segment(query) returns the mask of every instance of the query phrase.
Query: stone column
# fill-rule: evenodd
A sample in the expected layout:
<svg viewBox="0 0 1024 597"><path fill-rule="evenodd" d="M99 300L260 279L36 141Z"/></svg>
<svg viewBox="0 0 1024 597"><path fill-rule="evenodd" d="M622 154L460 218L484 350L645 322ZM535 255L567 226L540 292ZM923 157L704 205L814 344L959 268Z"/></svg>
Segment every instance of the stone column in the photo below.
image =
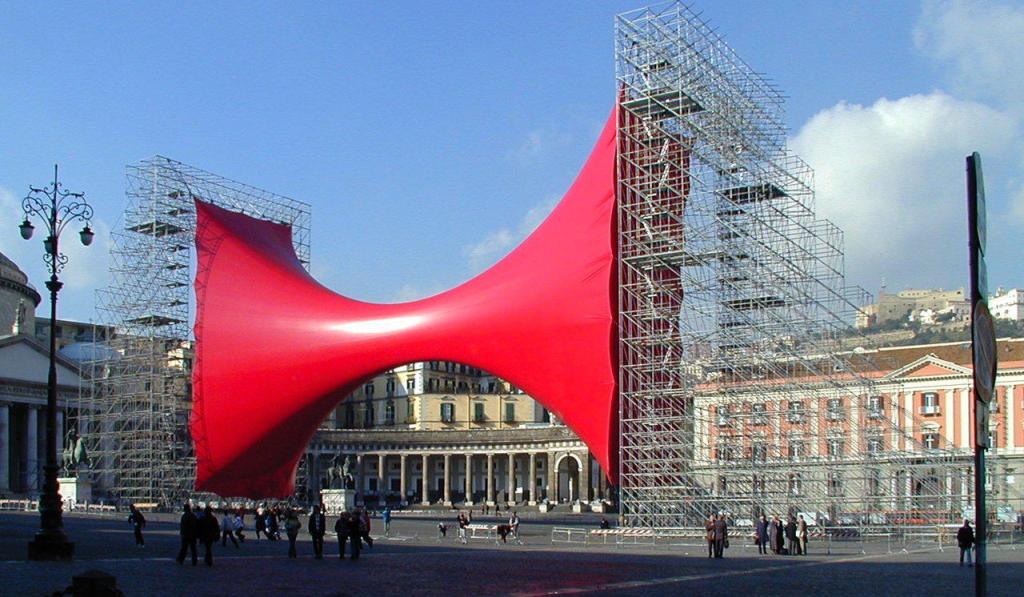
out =
<svg viewBox="0 0 1024 597"><path fill-rule="evenodd" d="M592 494L591 489L591 460L589 451L581 455L582 466L579 472L578 483L578 491L577 495L579 500L583 502L587 502L591 501Z"/></svg>
<svg viewBox="0 0 1024 597"><path fill-rule="evenodd" d="M379 505L383 505L386 501L386 495L387 493L385 485L386 479L386 455L382 453L378 455L377 480L377 492Z"/></svg>
<svg viewBox="0 0 1024 597"><path fill-rule="evenodd" d="M357 497L362 499L362 500L365 505L365 497L364 493L365 489L364 470L364 460L362 454L357 454L356 457L355 485L355 489Z"/></svg>
<svg viewBox="0 0 1024 597"><path fill-rule="evenodd" d="M444 456L443 475L444 473L443 490L443 506L452 506L450 486L451 464L451 455L447 453Z"/></svg>
<svg viewBox="0 0 1024 597"><path fill-rule="evenodd" d="M515 499L516 480L515 475L515 454L510 452L508 455L508 483L506 499L508 504L515 504Z"/></svg>
<svg viewBox="0 0 1024 597"><path fill-rule="evenodd" d="M472 469L472 454L467 453L465 456L465 496L464 501L466 505L472 505L473 501Z"/></svg>
<svg viewBox="0 0 1024 597"><path fill-rule="evenodd" d="M487 486L486 502L488 506L495 506L494 483L494 461L493 454L487 454Z"/></svg>
<svg viewBox="0 0 1024 597"><path fill-rule="evenodd" d="M0 403L0 491L8 491L10 488L9 475L10 444L9 423L9 405L6 403Z"/></svg>
<svg viewBox="0 0 1024 597"><path fill-rule="evenodd" d="M557 503L558 499L558 482L557 471L555 467L556 458L554 452L548 452L547 471L548 484L546 493L549 501Z"/></svg>
<svg viewBox="0 0 1024 597"><path fill-rule="evenodd" d="M528 497L528 505L536 505L537 501L536 488L537 488L536 477L536 453L529 453L529 480L526 486L529 492Z"/></svg>
<svg viewBox="0 0 1024 597"><path fill-rule="evenodd" d="M407 505L407 454L403 453L400 456L400 505Z"/></svg>
<svg viewBox="0 0 1024 597"><path fill-rule="evenodd" d="M39 472L38 451L38 418L37 409L33 406L27 407L26 426L26 460L27 464L26 469L26 487L27 491L32 492L38 489Z"/></svg>
<svg viewBox="0 0 1024 597"><path fill-rule="evenodd" d="M430 505L429 494L430 483L429 464L429 454L423 454L422 459L422 490L421 503L424 505Z"/></svg>

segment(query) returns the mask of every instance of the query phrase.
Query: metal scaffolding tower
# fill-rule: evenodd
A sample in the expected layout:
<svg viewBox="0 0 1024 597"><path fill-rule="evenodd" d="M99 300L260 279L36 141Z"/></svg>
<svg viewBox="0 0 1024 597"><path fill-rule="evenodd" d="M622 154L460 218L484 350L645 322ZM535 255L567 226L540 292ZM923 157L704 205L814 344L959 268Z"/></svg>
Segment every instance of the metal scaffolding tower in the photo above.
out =
<svg viewBox="0 0 1024 597"><path fill-rule="evenodd" d="M923 446L920 422L908 401L883 403L875 391L872 373L878 366L839 348L866 296L845 284L842 232L814 214L811 169L786 149L782 94L748 67L707 24L680 2L618 15L616 22L616 64L619 99L618 213L621 500L625 525L660 529L700 525L711 512L724 512L737 519L810 512L831 524L898 525L955 521L967 493L960 485L966 470L954 461L947 441Z"/></svg>
<svg viewBox="0 0 1024 597"><path fill-rule="evenodd" d="M79 408L78 428L89 448L97 481L116 499L175 505L192 493L196 465L188 426L191 409L191 391L194 297L191 284L194 277L195 198L259 218L290 224L296 253L308 270L310 210L307 204L239 183L160 156L127 167L127 203L121 227L113 234L109 286L96 295L101 320L115 329L104 350L96 351L95 359L86 363L92 382L92 393L86 393Z"/></svg>

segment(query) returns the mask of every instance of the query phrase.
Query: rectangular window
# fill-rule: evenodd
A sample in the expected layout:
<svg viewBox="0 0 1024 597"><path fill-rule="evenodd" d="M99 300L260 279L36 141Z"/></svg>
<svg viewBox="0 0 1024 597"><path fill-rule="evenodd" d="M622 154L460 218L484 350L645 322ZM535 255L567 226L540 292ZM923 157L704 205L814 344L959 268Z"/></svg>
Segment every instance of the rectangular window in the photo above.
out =
<svg viewBox="0 0 1024 597"><path fill-rule="evenodd" d="M837 472L828 473L828 495L832 497L837 497L843 495L843 481L841 473Z"/></svg>
<svg viewBox="0 0 1024 597"><path fill-rule="evenodd" d="M799 461L806 456L806 445L804 441L800 440L791 440L788 445L787 454L790 461Z"/></svg>
<svg viewBox="0 0 1024 597"><path fill-rule="evenodd" d="M731 423L731 413L729 407L725 405L719 405L716 410L716 415L717 425L720 427L729 426Z"/></svg>
<svg viewBox="0 0 1024 597"><path fill-rule="evenodd" d="M406 389L408 394L412 394L415 393L415 378L411 377L406 380Z"/></svg>
<svg viewBox="0 0 1024 597"><path fill-rule="evenodd" d="M883 451L884 447L883 440L879 437L874 437L867 440L867 451L869 455L874 456L879 454Z"/></svg>
<svg viewBox="0 0 1024 597"><path fill-rule="evenodd" d="M752 417L751 417L753 425L766 425L768 421L766 406L765 404L753 404L751 408Z"/></svg>
<svg viewBox="0 0 1024 597"><path fill-rule="evenodd" d="M923 442L925 449L930 450L935 450L939 448L939 434L935 432L929 432L923 434Z"/></svg>
<svg viewBox="0 0 1024 597"><path fill-rule="evenodd" d="M926 392L922 394L922 414L931 415L939 414L939 409L938 394L935 392Z"/></svg>
<svg viewBox="0 0 1024 597"><path fill-rule="evenodd" d="M443 403L440 405L441 413L441 421L444 423L450 423L454 422L454 404L450 403Z"/></svg>
<svg viewBox="0 0 1024 597"><path fill-rule="evenodd" d="M843 406L843 398L830 398L827 403L827 419L831 421L837 421L845 419L845 414Z"/></svg>
<svg viewBox="0 0 1024 597"><path fill-rule="evenodd" d="M802 423L804 420L804 403L793 401L789 403L788 410L788 421L791 423Z"/></svg>
<svg viewBox="0 0 1024 597"><path fill-rule="evenodd" d="M482 402L474 403L474 422L483 422L485 419L485 406Z"/></svg>
<svg viewBox="0 0 1024 597"><path fill-rule="evenodd" d="M798 473L791 473L788 477L788 491L791 496L800 496L802 493L802 476Z"/></svg>
<svg viewBox="0 0 1024 597"><path fill-rule="evenodd" d="M768 445L763 442L759 441L752 444L751 454L752 460L755 462L762 463L766 461L768 456Z"/></svg>
<svg viewBox="0 0 1024 597"><path fill-rule="evenodd" d="M395 405L393 401L389 400L386 404L385 409L385 425L390 426L395 424Z"/></svg>
<svg viewBox="0 0 1024 597"><path fill-rule="evenodd" d="M870 396L868 402L868 414L869 418L881 418L884 413L883 400L882 396Z"/></svg>
<svg viewBox="0 0 1024 597"><path fill-rule="evenodd" d="M515 404L510 402L505 404L505 423L511 423L516 421L515 413Z"/></svg>
<svg viewBox="0 0 1024 597"><path fill-rule="evenodd" d="M374 397L374 386L372 382L365 384L364 389L364 395L367 399Z"/></svg>
<svg viewBox="0 0 1024 597"><path fill-rule="evenodd" d="M364 427L368 428L372 428L375 422L374 411L374 407L372 403L367 403L365 410Z"/></svg>
<svg viewBox="0 0 1024 597"><path fill-rule="evenodd" d="M388 378L386 381L386 392L389 397L394 395L395 387L395 380L392 378Z"/></svg>
<svg viewBox="0 0 1024 597"><path fill-rule="evenodd" d="M831 459L838 459L842 457L844 453L844 439L837 437L827 439L827 456Z"/></svg>

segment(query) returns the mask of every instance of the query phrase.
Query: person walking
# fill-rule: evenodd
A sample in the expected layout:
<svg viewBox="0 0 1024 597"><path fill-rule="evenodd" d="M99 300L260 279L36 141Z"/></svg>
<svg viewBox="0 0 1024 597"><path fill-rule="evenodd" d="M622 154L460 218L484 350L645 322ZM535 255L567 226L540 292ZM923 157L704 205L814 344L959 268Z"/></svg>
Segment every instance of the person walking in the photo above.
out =
<svg viewBox="0 0 1024 597"><path fill-rule="evenodd" d="M768 528L769 524L765 515L761 514L757 523L755 532L756 536L755 540L758 547L758 553L763 555L768 553L769 532Z"/></svg>
<svg viewBox="0 0 1024 597"><path fill-rule="evenodd" d="M384 525L385 537L389 537L392 514L390 507L389 506L384 509L382 514L382 518Z"/></svg>
<svg viewBox="0 0 1024 597"><path fill-rule="evenodd" d="M705 522L705 529L706 533L705 537L708 545L708 558L714 558L715 532L715 526L716 518L714 514L712 513Z"/></svg>
<svg viewBox="0 0 1024 597"><path fill-rule="evenodd" d="M368 546L372 549L373 545L373 540L370 534L371 526L371 522L369 514L365 509L362 509L357 512L359 523L359 533L360 539L366 542Z"/></svg>
<svg viewBox="0 0 1024 597"><path fill-rule="evenodd" d="M211 505L207 504L199 521L198 530L198 535L204 546L204 561L208 567L213 565L213 551L212 546L220 536L220 528L215 514L212 509Z"/></svg>
<svg viewBox="0 0 1024 597"><path fill-rule="evenodd" d="M968 519L964 519L964 525L957 531L957 539L960 550L960 564L961 568L964 564L965 554L968 567L973 567L972 554L973 546L975 542L975 535Z"/></svg>
<svg viewBox="0 0 1024 597"><path fill-rule="evenodd" d="M275 541L280 540L279 526L280 516L280 509L276 506L267 513L267 533L271 540Z"/></svg>
<svg viewBox="0 0 1024 597"><path fill-rule="evenodd" d="M358 513L354 512L349 515L347 520L348 524L348 534L350 542L350 559L353 560L359 559L361 548L361 520Z"/></svg>
<svg viewBox="0 0 1024 597"><path fill-rule="evenodd" d="M459 512L457 519L458 529L458 537L461 543L465 544L468 542L467 538L467 534L468 520L464 513Z"/></svg>
<svg viewBox="0 0 1024 597"><path fill-rule="evenodd" d="M134 537L136 546L141 547L145 547L145 544L142 531L146 523L146 520L142 513L138 510L135 504L130 504L130 513L127 521L133 526Z"/></svg>
<svg viewBox="0 0 1024 597"><path fill-rule="evenodd" d="M714 525L714 557L720 559L724 557L724 549L728 547L728 527L725 514L720 514Z"/></svg>
<svg viewBox="0 0 1024 597"><path fill-rule="evenodd" d="M240 508L234 515L233 524L234 533L241 544L246 539L243 533L244 529L244 510Z"/></svg>
<svg viewBox="0 0 1024 597"><path fill-rule="evenodd" d="M346 512L342 512L336 522L334 528L335 533L337 537L338 543L339 559L345 559L345 548L346 542L349 536L349 514Z"/></svg>
<svg viewBox="0 0 1024 597"><path fill-rule="evenodd" d="M802 514L800 514L797 529L798 544L800 555L807 556L808 527L807 529L807 524Z"/></svg>
<svg viewBox="0 0 1024 597"><path fill-rule="evenodd" d="M519 535L520 521L516 511L513 511L509 519L509 524L511 531L512 536L518 545L522 545L523 543Z"/></svg>
<svg viewBox="0 0 1024 597"><path fill-rule="evenodd" d="M312 538L315 559L323 559L323 546L324 536L326 532L326 518L324 505L320 504L313 509L308 521L308 531Z"/></svg>
<svg viewBox="0 0 1024 597"><path fill-rule="evenodd" d="M235 536L235 526L234 517L229 510L223 510L220 528L220 533L222 542L222 546L226 546L227 540L230 539L237 549L239 544Z"/></svg>
<svg viewBox="0 0 1024 597"><path fill-rule="evenodd" d="M792 515L790 515L789 520L785 527L785 535L788 545L788 551L789 555L799 555L799 546L797 538L797 525Z"/></svg>
<svg viewBox="0 0 1024 597"><path fill-rule="evenodd" d="M260 538L260 534L262 533L269 538L266 532L266 521L264 508L262 505L256 508L254 527L255 529L255 536L257 540Z"/></svg>
<svg viewBox="0 0 1024 597"><path fill-rule="evenodd" d="M196 547L198 528L198 521L190 505L186 503L183 509L183 513L180 520L179 530L181 545L176 561L180 564L183 564L186 554L186 550L191 550L191 559L194 567L197 563L197 551Z"/></svg>
<svg viewBox="0 0 1024 597"><path fill-rule="evenodd" d="M294 508L289 507L285 513L284 524L289 543L288 557L291 559L297 558L296 543L297 537L302 525Z"/></svg>

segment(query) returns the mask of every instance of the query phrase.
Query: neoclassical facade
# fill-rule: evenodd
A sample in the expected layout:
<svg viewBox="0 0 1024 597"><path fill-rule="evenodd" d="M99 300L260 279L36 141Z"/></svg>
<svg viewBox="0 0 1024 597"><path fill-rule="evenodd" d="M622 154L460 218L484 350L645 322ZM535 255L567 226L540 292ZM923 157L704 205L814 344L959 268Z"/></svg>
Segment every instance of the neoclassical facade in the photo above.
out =
<svg viewBox="0 0 1024 597"><path fill-rule="evenodd" d="M348 458L359 498L368 504L513 504L614 502L614 497L603 472L577 436L530 396L479 369L451 362L429 361L400 366L374 378L344 400L315 436L300 468L299 485L312 500L328 482L329 470Z"/></svg>
<svg viewBox="0 0 1024 597"><path fill-rule="evenodd" d="M583 443L564 425L544 424L516 429L424 431L320 429L306 454L307 486L312 499L327 480L326 470L341 458L351 455L354 463L353 474L356 491L365 503L381 505L395 501L405 504L483 504L492 505L519 504L536 505L539 501L572 502L610 501L613 497L603 474Z"/></svg>

